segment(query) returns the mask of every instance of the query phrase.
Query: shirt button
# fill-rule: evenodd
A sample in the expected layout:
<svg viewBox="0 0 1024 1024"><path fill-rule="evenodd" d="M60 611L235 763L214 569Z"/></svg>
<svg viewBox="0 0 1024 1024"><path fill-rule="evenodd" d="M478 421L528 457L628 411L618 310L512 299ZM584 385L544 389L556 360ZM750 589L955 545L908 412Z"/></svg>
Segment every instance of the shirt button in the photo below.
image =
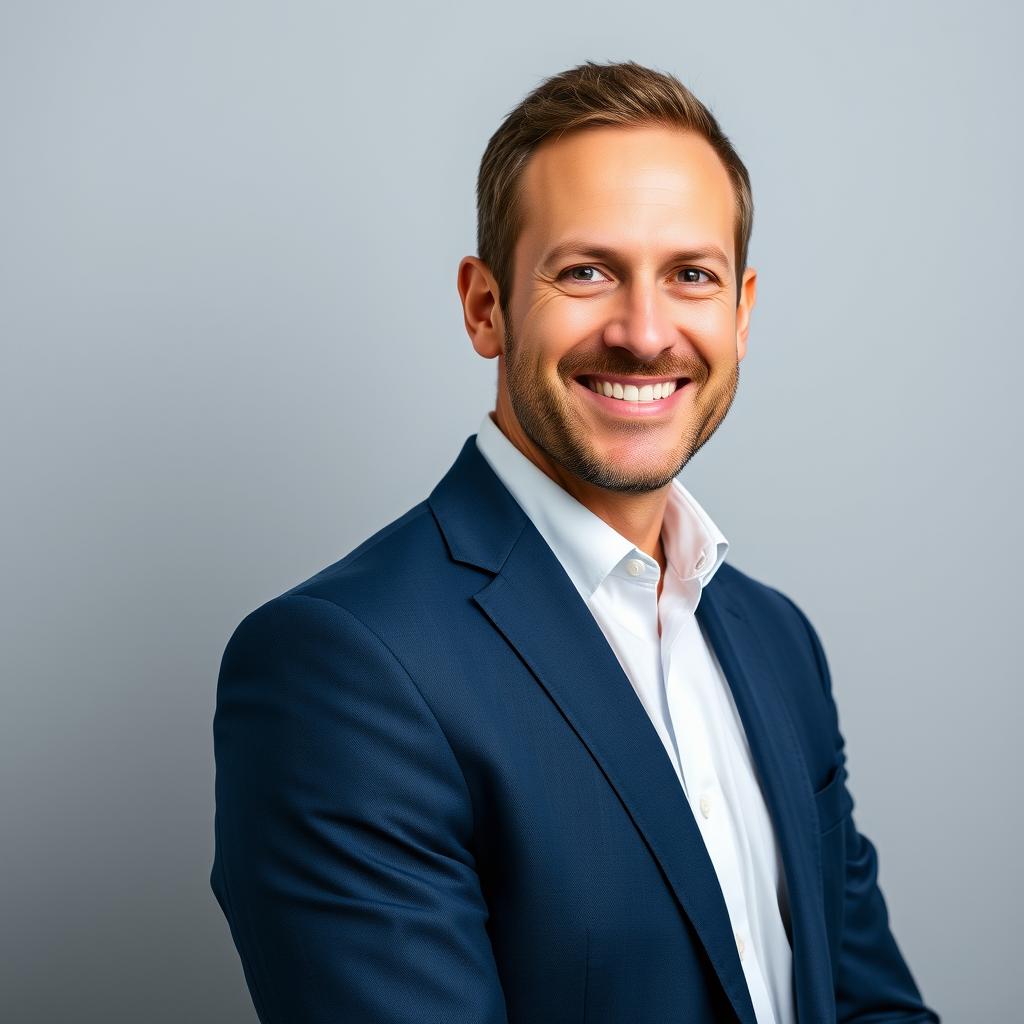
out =
<svg viewBox="0 0 1024 1024"><path fill-rule="evenodd" d="M698 559L696 563L696 569L700 570L703 566L705 564L706 558L705 554L702 553Z"/></svg>
<svg viewBox="0 0 1024 1024"><path fill-rule="evenodd" d="M626 567L628 574L635 577L642 574L645 568L644 563L638 559L630 559L627 563Z"/></svg>
<svg viewBox="0 0 1024 1024"><path fill-rule="evenodd" d="M711 811L711 804L709 798L703 795L700 799L699 804L700 810L704 818L709 818Z"/></svg>
<svg viewBox="0 0 1024 1024"><path fill-rule="evenodd" d="M736 933L736 943L739 956L741 960L743 959L745 947L744 938L740 935Z"/></svg>

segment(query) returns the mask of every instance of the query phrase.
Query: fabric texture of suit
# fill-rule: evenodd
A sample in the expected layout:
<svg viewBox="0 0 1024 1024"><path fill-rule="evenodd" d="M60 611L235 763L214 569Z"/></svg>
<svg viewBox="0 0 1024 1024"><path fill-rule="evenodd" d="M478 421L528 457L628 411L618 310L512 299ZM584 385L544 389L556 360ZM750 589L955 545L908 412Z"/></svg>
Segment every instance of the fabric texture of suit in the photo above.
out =
<svg viewBox="0 0 1024 1024"><path fill-rule="evenodd" d="M216 762L216 852L211 882L229 923L262 1024L421 1022L425 1024L689 1024L754 1023L754 1015L718 880L665 750L605 638L556 557L477 449L473 434L431 495L334 564L246 615L230 638L221 663L214 731ZM779 840L790 900L798 1022L939 1022L923 1002L889 928L873 844L854 826L844 753L825 655L811 623L789 598L725 563L705 589L696 614L725 672L744 725Z"/></svg>

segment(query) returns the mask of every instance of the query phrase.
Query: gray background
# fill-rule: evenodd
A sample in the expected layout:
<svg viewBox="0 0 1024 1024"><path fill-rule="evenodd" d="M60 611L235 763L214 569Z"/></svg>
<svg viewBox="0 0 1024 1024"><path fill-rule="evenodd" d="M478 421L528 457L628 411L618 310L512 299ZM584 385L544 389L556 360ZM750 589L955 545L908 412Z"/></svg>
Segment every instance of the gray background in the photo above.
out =
<svg viewBox="0 0 1024 1024"><path fill-rule="evenodd" d="M737 402L719 431L682 476L732 541L731 562L794 597L819 629L835 677L860 827L877 843L894 930L928 1001L950 1022L1017 1020L1020 799L1012 744L1022 715L1015 637L1020 609L1021 333L1019 329L1020 6L863 2L836 4L545 4L346 7L340 3L4 4L0 17L0 410L3 462L0 952L0 1015L6 1022L254 1022L236 954L207 882L212 854L211 717L219 658L232 629L248 611L332 561L427 494L492 403L496 364L475 356L463 329L454 276L460 256L475 252L474 176L486 141L508 109L545 76L583 61L632 59L674 72L710 106L750 167L757 209L751 253L761 284Z"/></svg>

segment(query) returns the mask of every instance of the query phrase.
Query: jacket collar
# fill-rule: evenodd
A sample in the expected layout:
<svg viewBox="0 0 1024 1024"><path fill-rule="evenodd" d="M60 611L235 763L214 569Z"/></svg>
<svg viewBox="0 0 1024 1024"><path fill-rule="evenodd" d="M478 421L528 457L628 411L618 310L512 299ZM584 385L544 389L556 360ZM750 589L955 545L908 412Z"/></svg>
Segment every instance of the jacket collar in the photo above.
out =
<svg viewBox="0 0 1024 1024"><path fill-rule="evenodd" d="M692 923L741 1024L757 1024L718 879L689 806L655 730L599 626L546 542L478 449L475 435L469 436L452 466L427 499L453 559L492 574L473 599L508 643L512 645L599 764L667 878L677 902ZM696 615L718 658L736 701L778 838L789 891L798 1017L801 1024L834 1018L835 1010L824 918L820 858L813 793L773 664L729 572L719 572L704 590Z"/></svg>

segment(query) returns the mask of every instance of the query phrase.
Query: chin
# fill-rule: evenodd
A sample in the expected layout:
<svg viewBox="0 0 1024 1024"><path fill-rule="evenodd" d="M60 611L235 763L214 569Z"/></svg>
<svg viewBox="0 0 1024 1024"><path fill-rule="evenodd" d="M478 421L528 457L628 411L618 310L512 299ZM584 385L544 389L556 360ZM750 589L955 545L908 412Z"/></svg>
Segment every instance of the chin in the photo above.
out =
<svg viewBox="0 0 1024 1024"><path fill-rule="evenodd" d="M662 489L676 476L680 468L678 457L668 452L661 453L655 458L648 457L638 460L623 454L614 455L603 452L599 447L589 445L587 464L577 475L591 483L604 489L628 493L645 493Z"/></svg>

